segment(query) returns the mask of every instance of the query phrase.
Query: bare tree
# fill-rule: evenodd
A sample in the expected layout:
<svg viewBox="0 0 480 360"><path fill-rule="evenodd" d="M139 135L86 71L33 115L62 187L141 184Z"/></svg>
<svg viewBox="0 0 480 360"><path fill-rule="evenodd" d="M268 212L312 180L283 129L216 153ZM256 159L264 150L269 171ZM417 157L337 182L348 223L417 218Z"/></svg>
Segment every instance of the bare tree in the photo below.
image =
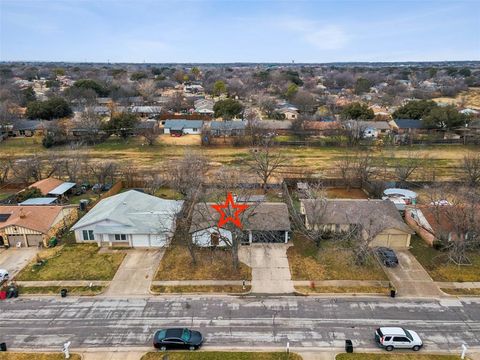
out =
<svg viewBox="0 0 480 360"><path fill-rule="evenodd" d="M114 183L114 180L116 176L118 167L117 163L110 161L105 162L95 163L89 164L89 168L91 177L99 184L105 184L108 180L110 183Z"/></svg>
<svg viewBox="0 0 480 360"><path fill-rule="evenodd" d="M475 154L469 154L464 156L462 164L462 170L464 174L464 177L468 185L472 187L480 186L480 153Z"/></svg>
<svg viewBox="0 0 480 360"><path fill-rule="evenodd" d="M355 158L350 155L345 153L340 160L335 162L336 167L338 170L347 190L349 190L352 185L355 178Z"/></svg>
<svg viewBox="0 0 480 360"><path fill-rule="evenodd" d="M286 162L286 158L279 152L273 149L271 141L265 140L260 147L251 149L250 152L252 160L250 164L250 168L253 173L257 175L260 179L265 193L267 192L267 188L268 182L271 178Z"/></svg>
<svg viewBox="0 0 480 360"><path fill-rule="evenodd" d="M7 181L8 180L11 169L11 162L5 159L0 159L0 185L5 184Z"/></svg>
<svg viewBox="0 0 480 360"><path fill-rule="evenodd" d="M152 128L148 128L140 129L138 133L144 138L149 146L153 146L158 138L159 132L158 128L155 126Z"/></svg>
<svg viewBox="0 0 480 360"><path fill-rule="evenodd" d="M406 158L395 158L394 168L394 172L396 177L401 183L405 183L409 179L410 179L413 173L418 169L425 164L426 159L421 157L417 153L409 152Z"/></svg>
<svg viewBox="0 0 480 360"><path fill-rule="evenodd" d="M80 119L78 122L78 126L81 128L83 135L82 139L88 143L95 144L105 136L102 132L103 125L103 121L101 117L95 113L93 107L87 107L81 114Z"/></svg>
<svg viewBox="0 0 480 360"><path fill-rule="evenodd" d="M208 170L208 159L202 155L198 153L187 151L181 159L177 160L172 160L168 166L168 177L170 186L186 197L191 197L198 189L202 187L206 179L206 174Z"/></svg>
<svg viewBox="0 0 480 360"><path fill-rule="evenodd" d="M149 79L141 82L138 86L138 90L144 99L148 102L150 102L155 98L156 94L156 84L154 80Z"/></svg>

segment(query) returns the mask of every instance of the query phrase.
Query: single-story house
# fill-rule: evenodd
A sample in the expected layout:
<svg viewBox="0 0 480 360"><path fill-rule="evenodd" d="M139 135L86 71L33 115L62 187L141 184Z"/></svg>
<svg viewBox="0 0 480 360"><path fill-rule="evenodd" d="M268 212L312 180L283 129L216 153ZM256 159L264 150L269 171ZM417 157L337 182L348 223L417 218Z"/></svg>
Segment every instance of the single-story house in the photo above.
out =
<svg viewBox="0 0 480 360"><path fill-rule="evenodd" d="M0 206L0 245L20 246L24 247L33 246L37 246L41 243L46 246L50 238L56 236L59 230L70 226L77 218L77 206L56 206L58 205L48 206L44 205L38 206L22 206L8 205L6 206Z"/></svg>
<svg viewBox="0 0 480 360"><path fill-rule="evenodd" d="M175 231L176 223L176 215L180 212L184 201L169 200L163 199L134 190L130 190L102 200L71 228L75 233L76 243L96 243L100 246L156 247L163 247L168 245Z"/></svg>
<svg viewBox="0 0 480 360"><path fill-rule="evenodd" d="M246 122L242 121L210 121L210 129L213 136L241 136L245 134Z"/></svg>
<svg viewBox="0 0 480 360"><path fill-rule="evenodd" d="M131 112L135 114L139 115L142 117L154 117L160 115L162 111L162 107L160 106L132 106L130 109Z"/></svg>
<svg viewBox="0 0 480 360"><path fill-rule="evenodd" d="M257 126L262 129L269 131L276 134L288 134L290 131L292 127L292 122L289 120L260 120L262 121L258 121Z"/></svg>
<svg viewBox="0 0 480 360"><path fill-rule="evenodd" d="M213 108L214 104L213 100L205 99L199 99L194 102L194 111L197 113L211 115L215 114Z"/></svg>
<svg viewBox="0 0 480 360"><path fill-rule="evenodd" d="M301 212L305 217L305 224L307 228L314 229L322 228L323 230L338 233L351 231L355 228L360 230L363 237L374 236L371 246L385 246L395 248L409 248L411 235L415 232L404 222L393 202L389 200L352 200L348 199L322 200L309 200L301 200Z"/></svg>
<svg viewBox="0 0 480 360"><path fill-rule="evenodd" d="M291 229L287 205L284 203L260 202L262 203L250 203L250 207L245 210L239 217L242 223L242 234L241 243L287 243L289 239ZM227 246L231 244L232 238L232 232L225 227L219 228L218 223L220 214L210 206L214 203L200 203L195 205L192 217L192 222L189 231L195 244L202 247L215 246Z"/></svg>
<svg viewBox="0 0 480 360"><path fill-rule="evenodd" d="M390 122L392 126L393 130L394 129L400 134L416 132L424 128L422 120L410 119L395 119Z"/></svg>
<svg viewBox="0 0 480 360"><path fill-rule="evenodd" d="M380 136L387 135L391 130L390 126L387 121L358 121L359 124L363 130L363 136L366 138L376 138Z"/></svg>
<svg viewBox="0 0 480 360"><path fill-rule="evenodd" d="M8 131L8 136L13 137L18 137L22 136L29 137L36 135L40 135L44 134L45 130L45 125L43 121L37 120L26 120L20 119L14 121L11 127Z"/></svg>
<svg viewBox="0 0 480 360"><path fill-rule="evenodd" d="M202 127L203 125L203 121L199 120L174 119L169 119L165 121L164 128L164 133L169 134L173 136L181 136L185 134L201 134Z"/></svg>
<svg viewBox="0 0 480 360"><path fill-rule="evenodd" d="M458 229L456 229L455 222L457 219L463 222L462 215L462 210L453 205L420 205L415 207L411 206L407 207L405 214L405 220L428 245L432 246L435 240L445 239L450 240L458 239L461 236L468 236L468 234L458 234ZM475 222L480 224L480 208L477 208L476 212L470 215ZM478 231L478 229L472 229L471 232Z"/></svg>
<svg viewBox="0 0 480 360"><path fill-rule="evenodd" d="M298 111L290 108L282 108L278 110L277 111L277 112L283 115L285 119L290 120L294 120L298 118Z"/></svg>

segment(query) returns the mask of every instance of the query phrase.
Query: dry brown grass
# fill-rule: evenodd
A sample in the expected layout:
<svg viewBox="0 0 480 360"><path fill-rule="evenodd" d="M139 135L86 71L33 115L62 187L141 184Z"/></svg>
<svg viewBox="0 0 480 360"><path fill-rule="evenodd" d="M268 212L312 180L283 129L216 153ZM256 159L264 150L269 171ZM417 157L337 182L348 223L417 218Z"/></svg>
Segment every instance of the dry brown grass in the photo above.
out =
<svg viewBox="0 0 480 360"><path fill-rule="evenodd" d="M313 288L306 286L296 286L296 290L302 293L309 294L332 293L338 293L361 294L367 293L372 294L383 294L388 295L388 288L383 287L367 286L352 287L338 286L339 287L333 286L317 286Z"/></svg>
<svg viewBox="0 0 480 360"><path fill-rule="evenodd" d="M290 247L287 252L291 272L293 280L388 280L382 268L373 258L364 266L359 266L354 263L353 253L351 249L334 245L333 243L324 242L324 245L319 249L309 240L295 234L293 240L294 246Z"/></svg>
<svg viewBox="0 0 480 360"><path fill-rule="evenodd" d="M275 352L228 352L206 351L199 351L195 352L168 352L168 360L302 360L301 356L295 353ZM165 353L149 352L142 357L141 360L163 360L165 356Z"/></svg>
<svg viewBox="0 0 480 360"><path fill-rule="evenodd" d="M159 136L157 140L160 144L165 145L172 145L191 146L195 145L200 146L201 144L201 135L184 135L180 137L173 137L168 134L163 134Z"/></svg>
<svg viewBox="0 0 480 360"><path fill-rule="evenodd" d="M172 245L167 249L155 276L155 280L251 280L251 270L247 265L240 263L238 271L234 269L232 263L232 256L229 249L220 249L198 248L194 250L197 258L197 265L193 264L192 259L186 246L176 245Z"/></svg>
<svg viewBox="0 0 480 360"><path fill-rule="evenodd" d="M340 199L344 198L349 199L367 199L368 197L366 193L361 189L353 188L349 189L345 188L327 188L326 191L326 196L331 199L335 199L339 198Z"/></svg>
<svg viewBox="0 0 480 360"><path fill-rule="evenodd" d="M480 296L480 288L441 288L442 291L448 294L452 295L463 296L461 295L472 296Z"/></svg>
<svg viewBox="0 0 480 360"><path fill-rule="evenodd" d="M450 97L446 97L434 98L433 100L439 103L443 103L457 105L464 104L462 106L476 109L480 109L480 88L470 88L466 91L463 91L454 98Z"/></svg>
<svg viewBox="0 0 480 360"><path fill-rule="evenodd" d="M353 354L352 353L348 354L338 354L335 359L338 360L459 360L461 356L455 355L448 355L426 354L417 354L419 353L411 354L400 353L392 354L387 354L383 353L375 354L367 354L357 353Z"/></svg>
<svg viewBox="0 0 480 360"><path fill-rule="evenodd" d="M245 289L240 285L210 286L203 285L193 286L161 286L155 285L151 287L151 291L156 294L175 293L191 293L195 294L208 293L220 293L239 294L246 293L250 291L250 286L246 286Z"/></svg>

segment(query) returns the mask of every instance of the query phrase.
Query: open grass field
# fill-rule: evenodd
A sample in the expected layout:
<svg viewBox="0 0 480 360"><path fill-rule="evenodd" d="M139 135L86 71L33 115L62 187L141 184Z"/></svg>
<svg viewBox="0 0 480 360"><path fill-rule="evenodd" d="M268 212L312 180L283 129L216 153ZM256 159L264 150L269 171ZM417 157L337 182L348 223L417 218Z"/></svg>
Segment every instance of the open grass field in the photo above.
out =
<svg viewBox="0 0 480 360"><path fill-rule="evenodd" d="M28 353L4 352L0 352L0 360L61 360L65 358L63 353ZM77 354L70 354L70 360L81 360L81 356Z"/></svg>
<svg viewBox="0 0 480 360"><path fill-rule="evenodd" d="M36 260L29 264L16 276L16 280L21 281L38 281L61 280L111 280L122 262L125 254L121 252L111 253L99 253L99 247L95 244L76 244L74 245L64 245L49 249L43 250L38 254L41 259L46 260L46 264L39 266L35 266Z"/></svg>
<svg viewBox="0 0 480 360"><path fill-rule="evenodd" d="M132 138L125 140L113 137L98 145L83 147L79 150L73 150L67 146L63 146L45 149L37 137L31 138L12 138L0 143L0 157L11 157L19 159L36 153L47 158L52 154L59 159L84 154L93 161L109 160L113 159L120 164L131 163L137 166L141 170L151 170L157 168L168 161L180 158L188 150L199 151L209 158L213 171L223 165L237 166L241 169L247 169L250 158L249 149L245 147L204 147L187 145L183 146L167 146L159 143L153 146L144 145L141 137ZM413 152L416 157L424 157L429 158L425 165L413 175L420 180L428 180L434 168L437 179L445 178L449 179L458 176L458 172L456 168L465 154L470 151L479 151L479 147L449 146L415 146L411 147L396 147L380 149L367 149L375 158L385 158L388 164L392 157L405 158ZM286 163L280 170L279 177L292 176L296 177L308 174L321 174L328 177L338 177L335 162L348 154L356 154L359 150L335 147L280 147L279 151L284 154L287 159Z"/></svg>
<svg viewBox="0 0 480 360"><path fill-rule="evenodd" d="M359 266L354 263L353 254L351 249L346 248L329 243L324 243L323 247L317 248L311 241L294 234L293 241L294 245L287 250L288 259L293 280L388 280L384 272L376 260L372 258L366 266Z"/></svg>
<svg viewBox="0 0 480 360"><path fill-rule="evenodd" d="M480 281L480 252L472 252L467 255L472 264L470 265L459 266L453 263L447 261L447 253L440 251L428 246L422 239L417 236L412 236L411 246L412 246L411 252L428 272L434 281L472 282Z"/></svg>
<svg viewBox="0 0 480 360"><path fill-rule="evenodd" d="M186 246L176 245L171 245L166 251L155 276L155 280L251 280L251 270L247 265L240 263L238 271L232 267L232 256L229 250L203 248L194 249L197 257L197 265L193 264L192 259Z"/></svg>
<svg viewBox="0 0 480 360"><path fill-rule="evenodd" d="M458 105L462 104L462 106L471 108L476 109L480 109L480 88L469 88L468 91L464 91L459 94L454 98L450 97L446 97L434 98L433 100L438 103Z"/></svg>
<svg viewBox="0 0 480 360"><path fill-rule="evenodd" d="M203 351L198 351L196 352L168 352L168 360L302 360L302 357L297 354L293 353L288 354L279 352L225 352ZM151 352L144 355L140 360L161 360L165 359L165 353Z"/></svg>
<svg viewBox="0 0 480 360"><path fill-rule="evenodd" d="M417 354L419 353L411 354L400 353L394 354L387 354L383 353L379 354L371 354L353 353L348 354L339 354L336 356L336 360L459 360L461 356L455 355L446 355L424 354Z"/></svg>

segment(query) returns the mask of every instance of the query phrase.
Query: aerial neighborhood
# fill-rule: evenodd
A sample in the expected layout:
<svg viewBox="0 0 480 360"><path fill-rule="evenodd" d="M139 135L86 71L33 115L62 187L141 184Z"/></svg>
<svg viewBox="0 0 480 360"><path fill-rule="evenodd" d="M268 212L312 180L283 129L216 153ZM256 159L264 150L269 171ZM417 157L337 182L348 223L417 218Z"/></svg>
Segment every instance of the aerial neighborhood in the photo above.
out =
<svg viewBox="0 0 480 360"><path fill-rule="evenodd" d="M143 360L204 359L182 356L170 348L196 350L205 343L205 359L258 359L248 352L257 347L266 352L260 360L315 359L388 359L383 357L340 357L339 352L376 347L389 351L400 348L442 353L434 359L459 359L458 352L473 348L479 355L480 237L480 62L474 61L384 63L257 63L203 64L24 62L0 62L0 352L7 348L60 351L67 355L70 345L87 360L104 358L93 351L153 347ZM209 345L246 349L237 357L217 357L207 350ZM325 348L328 358L300 354L308 348ZM108 359L137 359L128 356Z"/></svg>

